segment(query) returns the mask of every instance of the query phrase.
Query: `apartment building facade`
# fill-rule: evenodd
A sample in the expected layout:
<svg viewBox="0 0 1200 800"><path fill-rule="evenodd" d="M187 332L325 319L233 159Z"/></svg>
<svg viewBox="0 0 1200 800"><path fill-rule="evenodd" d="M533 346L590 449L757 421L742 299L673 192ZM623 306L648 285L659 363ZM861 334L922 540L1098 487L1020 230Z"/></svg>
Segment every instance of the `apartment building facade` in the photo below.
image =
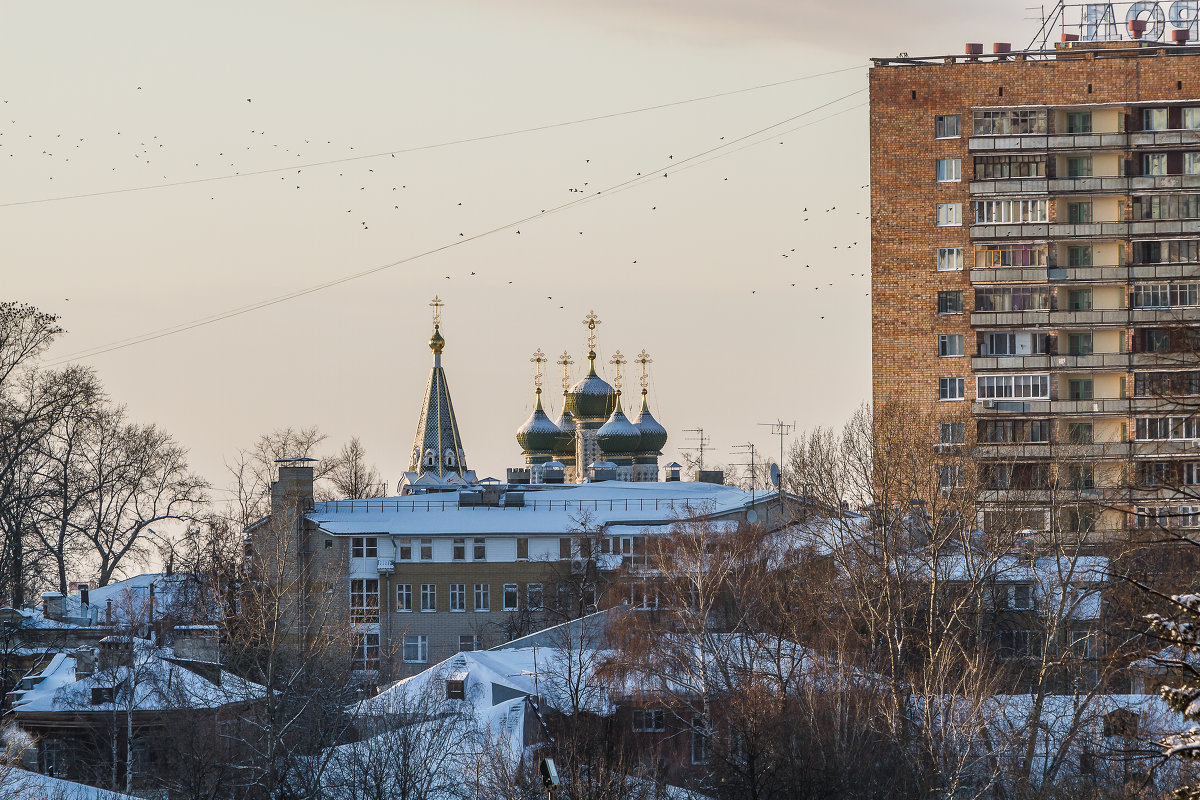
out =
<svg viewBox="0 0 1200 800"><path fill-rule="evenodd" d="M1144 41L1063 41L1050 51L983 54L970 44L962 57L876 59L870 73L873 380L873 402L878 410L898 400L930 411L941 445L971 444L993 463L986 478L997 499L1016 502L1019 527L1045 531L1052 526L1112 534L1168 516L1181 527L1200 525L1200 510L1186 486L1200 484L1200 421L1195 414L1200 387L1200 47ZM1103 500L1054 522L1047 499L1063 485L1082 494L1107 492Z"/></svg>

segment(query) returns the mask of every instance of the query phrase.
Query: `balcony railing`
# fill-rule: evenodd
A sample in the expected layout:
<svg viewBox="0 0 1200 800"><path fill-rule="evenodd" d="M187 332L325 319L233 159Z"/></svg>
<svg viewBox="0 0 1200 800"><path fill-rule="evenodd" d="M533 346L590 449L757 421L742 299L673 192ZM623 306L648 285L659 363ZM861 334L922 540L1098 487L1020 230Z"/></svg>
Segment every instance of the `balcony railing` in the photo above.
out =
<svg viewBox="0 0 1200 800"><path fill-rule="evenodd" d="M1125 309L1104 309L1102 310L1072 311L1052 311L1049 315L1048 323L1052 326L1070 326L1081 325L1085 326L1124 325L1129 321L1129 311Z"/></svg>
<svg viewBox="0 0 1200 800"><path fill-rule="evenodd" d="M1130 280L1150 280L1188 278L1200 277L1200 263L1171 263L1169 264L1138 264L1128 267Z"/></svg>
<svg viewBox="0 0 1200 800"><path fill-rule="evenodd" d="M1038 150L1046 150L1048 137L1044 135L1033 135L997 136L974 136L968 138L968 149L972 152L983 152L1005 150L1029 151Z"/></svg>
<svg viewBox="0 0 1200 800"><path fill-rule="evenodd" d="M1006 239L1043 238L1048 237L1049 223L1041 223L995 224L976 224L970 226L969 234L972 239Z"/></svg>
<svg viewBox="0 0 1200 800"><path fill-rule="evenodd" d="M1049 235L1053 237L1090 238L1125 238L1129 236L1130 223L1121 221L1100 221L1087 223L1054 223L1049 225Z"/></svg>
<svg viewBox="0 0 1200 800"><path fill-rule="evenodd" d="M1020 178L976 180L969 183L969 191L971 195L1022 194L1045 194L1048 190L1048 179L1044 177L1038 178Z"/></svg>
<svg viewBox="0 0 1200 800"><path fill-rule="evenodd" d="M1056 134L1048 137L1047 148L1057 150L1083 150L1126 149L1129 145L1129 133L1085 133L1083 134Z"/></svg>
<svg viewBox="0 0 1200 800"><path fill-rule="evenodd" d="M1155 176L1137 176L1129 178L1129 191L1189 188L1200 188L1200 175L1159 175Z"/></svg>
<svg viewBox="0 0 1200 800"><path fill-rule="evenodd" d="M1156 308L1152 309L1140 308L1129 310L1130 321L1134 323L1154 323L1193 322L1200 321L1200 307L1173 307L1171 308Z"/></svg>
<svg viewBox="0 0 1200 800"><path fill-rule="evenodd" d="M990 267L974 268L970 270L970 279L972 283L1019 282L1044 281L1048 278L1050 268L1043 266L1037 267Z"/></svg>
<svg viewBox="0 0 1200 800"><path fill-rule="evenodd" d="M1127 193L1129 189L1129 178L1125 176L1089 176L1085 177L1057 177L1049 180L1048 190L1050 194L1067 193L1105 193L1110 192Z"/></svg>
<svg viewBox="0 0 1200 800"><path fill-rule="evenodd" d="M1166 130L1164 131L1138 132L1129 134L1129 143L1131 147L1160 147L1183 146L1195 146L1200 145L1200 130Z"/></svg>
<svg viewBox="0 0 1200 800"><path fill-rule="evenodd" d="M980 356L972 357L971 361L972 369L976 371L989 370L1044 370L1049 368L1052 356L1044 355L1019 355L1017 356Z"/></svg>
<svg viewBox="0 0 1200 800"><path fill-rule="evenodd" d="M972 312L970 318L971 327L1005 327L1039 325L1043 326L1047 324L1051 313L1048 309L1034 311Z"/></svg>

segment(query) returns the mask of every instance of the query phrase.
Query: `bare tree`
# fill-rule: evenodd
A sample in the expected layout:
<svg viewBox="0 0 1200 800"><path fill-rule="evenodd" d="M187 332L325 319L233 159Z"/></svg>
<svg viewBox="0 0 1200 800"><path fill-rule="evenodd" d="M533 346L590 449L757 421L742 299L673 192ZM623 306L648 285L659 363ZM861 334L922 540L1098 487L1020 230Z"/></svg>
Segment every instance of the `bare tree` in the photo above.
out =
<svg viewBox="0 0 1200 800"><path fill-rule="evenodd" d="M334 489L341 498L358 499L381 497L386 494L386 483L373 465L369 465L366 460L366 451L358 437L353 437L341 450L334 459L328 477Z"/></svg>

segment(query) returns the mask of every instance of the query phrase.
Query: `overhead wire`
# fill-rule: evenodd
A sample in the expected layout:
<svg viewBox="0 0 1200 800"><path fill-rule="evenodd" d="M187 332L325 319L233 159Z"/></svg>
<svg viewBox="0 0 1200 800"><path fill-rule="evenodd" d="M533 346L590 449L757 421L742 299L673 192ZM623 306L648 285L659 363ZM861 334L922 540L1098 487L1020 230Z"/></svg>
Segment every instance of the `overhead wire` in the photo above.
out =
<svg viewBox="0 0 1200 800"><path fill-rule="evenodd" d="M166 337L242 315L347 283L427 257L592 201L615 194L657 179L660 173L678 172L771 140L749 141L866 91L864 87L708 149L667 164L562 204L403 258L270 298L169 327L75 352L50 362L48 366L57 366L74 360L85 359ZM848 108L783 132L791 132L852 110ZM772 136L782 135L775 131Z"/></svg>
<svg viewBox="0 0 1200 800"><path fill-rule="evenodd" d="M696 97L577 119L488 134L347 157L174 181L67 195L0 202L0 208L73 200L193 185L321 167L406 154L544 131L663 109L776 87L807 80L863 69L863 64Z"/></svg>

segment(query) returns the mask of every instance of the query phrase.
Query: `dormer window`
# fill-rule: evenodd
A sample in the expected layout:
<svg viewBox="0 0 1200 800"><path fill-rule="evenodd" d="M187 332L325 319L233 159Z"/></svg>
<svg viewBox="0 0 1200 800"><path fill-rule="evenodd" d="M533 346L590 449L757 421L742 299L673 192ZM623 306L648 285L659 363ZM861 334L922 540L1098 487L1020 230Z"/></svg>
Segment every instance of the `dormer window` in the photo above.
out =
<svg viewBox="0 0 1200 800"><path fill-rule="evenodd" d="M456 457L454 451L448 448L444 453L444 462L447 467L454 467L456 463Z"/></svg>
<svg viewBox="0 0 1200 800"><path fill-rule="evenodd" d="M448 678L446 681L446 699L465 699L465 678Z"/></svg>
<svg viewBox="0 0 1200 800"><path fill-rule="evenodd" d="M426 450L424 456L424 466L431 468L437 466L436 452L432 448Z"/></svg>

